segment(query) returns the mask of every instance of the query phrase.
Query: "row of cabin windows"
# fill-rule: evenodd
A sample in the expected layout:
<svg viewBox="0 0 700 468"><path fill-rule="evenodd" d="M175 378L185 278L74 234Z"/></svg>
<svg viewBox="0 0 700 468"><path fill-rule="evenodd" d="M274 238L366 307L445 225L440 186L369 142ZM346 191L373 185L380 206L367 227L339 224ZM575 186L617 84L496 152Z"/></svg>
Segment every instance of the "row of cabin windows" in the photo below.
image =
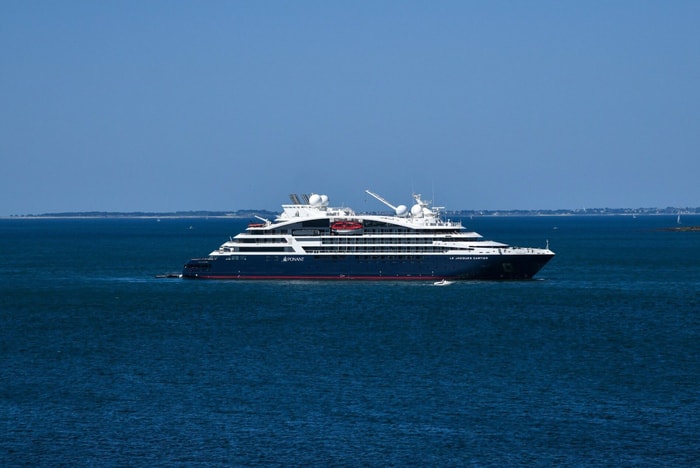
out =
<svg viewBox="0 0 700 468"><path fill-rule="evenodd" d="M291 247L269 247L260 246L256 247L238 247L236 251L241 252L294 252L294 249Z"/></svg>
<svg viewBox="0 0 700 468"><path fill-rule="evenodd" d="M425 257L414 255L354 255L353 257L340 255L324 255L326 256L317 255L313 257L316 260L327 260L340 261L347 260L354 257L355 261L362 262L389 263L406 262L419 263L424 261Z"/></svg>
<svg viewBox="0 0 700 468"><path fill-rule="evenodd" d="M415 255L356 255L352 257L341 255L334 255L332 256L314 256L314 260L337 261L345 261L354 257L355 260L359 262L370 262L385 263L390 262L394 263L401 262L409 262L416 263L423 262L424 257ZM269 255L264 258L266 262L278 262L282 261L283 256L273 255ZM245 260L245 256L241 259Z"/></svg>
<svg viewBox="0 0 700 468"><path fill-rule="evenodd" d="M448 249L444 247L434 246L348 246L314 246L312 247L305 247L305 251L311 253L353 252L370 253L391 253L395 252L400 253L445 253Z"/></svg>
<svg viewBox="0 0 700 468"><path fill-rule="evenodd" d="M300 229L299 227L290 228L276 229L269 231L254 229L248 231L249 234L256 235L297 235L339 235L331 231L327 225L322 227L314 226L304 226ZM455 234L459 232L458 230L447 231L440 229L412 229L393 226L381 227L368 227L365 225L363 232L366 234L398 234L403 235L412 233L415 234L427 234L434 235ZM314 227L318 229L309 229Z"/></svg>
<svg viewBox="0 0 700 468"><path fill-rule="evenodd" d="M439 234L439 238L443 239L451 233L440 232L442 233L435 233L428 235L431 237L411 237L405 236L390 238L371 238L363 236L326 236L321 238L324 244L338 244L342 243L355 244L380 243L383 244L423 244L432 242ZM287 239L278 235L274 236L268 235L253 237L240 237L236 238L236 243L287 243ZM296 236L299 240L317 240L312 237L320 237L322 234L315 233L311 233L304 231L303 233L295 232ZM311 239L304 239L301 237L308 237L311 236Z"/></svg>
<svg viewBox="0 0 700 468"><path fill-rule="evenodd" d="M406 244L431 245L434 240L437 240L433 237L419 238L402 237L400 238L396 237L388 238L367 238L359 237L355 238L350 237L346 238L323 238L321 243L325 245L362 244L362 245L369 244L381 245L390 244Z"/></svg>
<svg viewBox="0 0 700 468"><path fill-rule="evenodd" d="M287 243L287 239L283 237L278 237L260 236L262 237L250 238L244 237L240 237L236 238L236 243L257 243L255 244L264 243Z"/></svg>

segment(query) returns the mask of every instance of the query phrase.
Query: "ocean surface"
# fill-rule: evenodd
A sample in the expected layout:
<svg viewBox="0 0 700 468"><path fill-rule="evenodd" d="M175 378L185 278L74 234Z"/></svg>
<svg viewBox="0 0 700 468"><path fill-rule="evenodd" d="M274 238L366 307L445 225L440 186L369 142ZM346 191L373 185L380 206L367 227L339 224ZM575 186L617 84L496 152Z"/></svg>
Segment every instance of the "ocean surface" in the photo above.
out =
<svg viewBox="0 0 700 468"><path fill-rule="evenodd" d="M486 237L523 246L545 247L547 241L557 255L531 282L464 282L441 288L428 283L374 282L220 282L154 278L158 274L179 271L188 258L205 255L245 227L246 219L0 219L0 466L510 466L514 465L697 466L700 462L700 232L668 232L661 228L677 226L675 216L554 217L476 217L463 222ZM700 225L700 217L686 216L682 225Z"/></svg>

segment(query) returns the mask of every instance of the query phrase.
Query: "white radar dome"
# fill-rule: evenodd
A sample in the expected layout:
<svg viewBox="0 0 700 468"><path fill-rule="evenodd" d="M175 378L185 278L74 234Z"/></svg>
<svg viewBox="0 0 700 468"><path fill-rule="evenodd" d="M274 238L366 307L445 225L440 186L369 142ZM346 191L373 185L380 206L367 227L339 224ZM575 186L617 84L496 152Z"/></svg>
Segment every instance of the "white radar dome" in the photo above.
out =
<svg viewBox="0 0 700 468"><path fill-rule="evenodd" d="M423 209L421 205L417 204L416 204L412 206L411 210L411 214L415 217L422 217L423 215Z"/></svg>
<svg viewBox="0 0 700 468"><path fill-rule="evenodd" d="M400 205L395 208L395 212L397 216L403 216L407 214L408 210L408 208L404 205Z"/></svg>
<svg viewBox="0 0 700 468"><path fill-rule="evenodd" d="M322 206L328 206L329 200L328 196L326 195L321 195L321 202Z"/></svg>
<svg viewBox="0 0 700 468"><path fill-rule="evenodd" d="M310 205L316 207L321 205L322 203L322 198L320 195L316 194L312 194L309 199L309 201Z"/></svg>

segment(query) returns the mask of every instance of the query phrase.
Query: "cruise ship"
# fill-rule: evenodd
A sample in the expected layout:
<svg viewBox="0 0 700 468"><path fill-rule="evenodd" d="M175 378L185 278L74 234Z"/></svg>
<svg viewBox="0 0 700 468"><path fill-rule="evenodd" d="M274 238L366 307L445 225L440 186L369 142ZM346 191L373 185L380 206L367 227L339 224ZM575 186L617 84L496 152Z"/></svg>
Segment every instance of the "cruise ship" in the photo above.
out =
<svg viewBox="0 0 700 468"><path fill-rule="evenodd" d="M231 238L206 257L192 259L184 265L182 277L194 279L225 279L258 280L268 279L303 280L409 280L422 281L531 279L555 254L548 248L517 247L485 239L480 234L467 230L460 222L444 219L440 207L433 207L418 195L413 195L414 201L410 209L405 205L395 206L377 194L367 190L368 194L392 210L389 214L358 214L346 207L330 207L327 195L290 195L291 203L282 205L283 211L272 221L259 217L242 232Z"/></svg>

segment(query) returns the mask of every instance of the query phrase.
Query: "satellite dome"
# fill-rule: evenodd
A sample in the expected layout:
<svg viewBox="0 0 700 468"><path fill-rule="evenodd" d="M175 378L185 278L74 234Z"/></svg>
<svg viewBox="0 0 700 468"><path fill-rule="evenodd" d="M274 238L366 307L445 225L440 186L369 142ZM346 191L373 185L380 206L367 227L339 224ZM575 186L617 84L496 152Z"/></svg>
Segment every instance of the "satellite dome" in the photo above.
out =
<svg viewBox="0 0 700 468"><path fill-rule="evenodd" d="M317 207L321 205L322 203L322 198L320 195L316 194L312 194L309 199L309 202L311 206Z"/></svg>
<svg viewBox="0 0 700 468"><path fill-rule="evenodd" d="M411 210L411 214L415 217L422 217L423 215L423 209L421 205L420 204L416 204L412 206Z"/></svg>
<svg viewBox="0 0 700 468"><path fill-rule="evenodd" d="M321 205L324 206L328 206L329 200L328 196L326 195L321 195Z"/></svg>
<svg viewBox="0 0 700 468"><path fill-rule="evenodd" d="M408 210L408 208L404 205L399 205L395 208L395 212L397 216L403 216L407 214Z"/></svg>

